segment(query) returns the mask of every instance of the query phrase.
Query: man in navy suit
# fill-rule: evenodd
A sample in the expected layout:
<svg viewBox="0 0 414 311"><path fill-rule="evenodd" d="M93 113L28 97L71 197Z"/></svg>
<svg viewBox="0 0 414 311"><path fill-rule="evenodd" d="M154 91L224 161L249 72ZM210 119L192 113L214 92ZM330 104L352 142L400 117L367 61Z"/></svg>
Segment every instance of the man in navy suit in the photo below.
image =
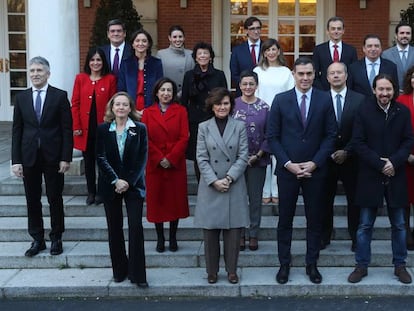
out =
<svg viewBox="0 0 414 311"><path fill-rule="evenodd" d="M396 45L387 49L382 53L382 57L391 61L395 63L397 67L398 73L399 86L400 92L404 89L404 80L407 70L411 68L414 64L414 47L409 44L412 38L412 27L410 23L404 22L400 22L395 29L395 35Z"/></svg>
<svg viewBox="0 0 414 311"><path fill-rule="evenodd" d="M345 64L341 62L337 62L332 64L328 67L327 78L331 88L329 92L336 117L338 125L338 130L335 142L335 150L328 160L328 176L325 191L325 205L326 209L323 213L322 238L321 249L329 245L333 229L333 217L334 201L336 193L338 180L341 180L345 191L347 202L348 230L352 240L352 244L351 248L354 252L356 243L356 233L359 222L359 210L355 203L355 191L357 171L357 160L351 144L352 132L355 117L358 107L364 103L365 96L348 89L346 85L347 77L347 68Z"/></svg>
<svg viewBox="0 0 414 311"><path fill-rule="evenodd" d="M51 229L49 236L52 242L50 251L51 255L60 255L63 251L61 238L64 231L64 216L62 195L64 183L64 174L69 168L72 157L73 142L72 123L70 104L67 97L67 93L48 84L48 79L50 75L49 62L44 58L39 56L32 58L29 62L29 76L33 86L17 94L14 110L12 133L12 171L17 176L23 178L28 212L28 230L33 240L31 247L26 251L25 256L32 257L46 248L44 237L44 232L41 197L42 193L42 174L45 181L47 197L50 209Z"/></svg>
<svg viewBox="0 0 414 311"><path fill-rule="evenodd" d="M246 32L247 37L247 41L233 48L231 56L230 65L231 77L232 83L236 88L236 96L240 96L241 92L239 87L240 73L245 70L251 70L255 67L259 60L261 44L260 35L261 34L262 22L257 17L251 16L245 20L244 24L244 28Z"/></svg>
<svg viewBox="0 0 414 311"><path fill-rule="evenodd" d="M275 173L278 177L279 197L279 219L277 233L280 268L276 276L277 283L283 284L288 281L291 259L292 224L295 213L299 190L302 189L307 223L307 234L306 271L312 283L321 283L322 277L317 268L317 261L319 254L321 239L321 226L323 207L323 194L327 169L326 161L334 150L334 141L336 136L337 126L334 112L329 94L312 87L315 75L314 67L310 58L300 57L295 61L293 71L296 85L293 89L276 95L272 105L268 121L268 140L271 152L276 155L277 165Z"/></svg>
<svg viewBox="0 0 414 311"><path fill-rule="evenodd" d="M372 34L368 34L364 39L363 51L365 56L359 60L350 65L348 69L349 76L348 77L348 87L356 92L360 93L368 97L374 97L372 84L375 77L380 73L384 73L390 75L394 82L398 83L397 67L393 62L381 57L382 48L379 36Z"/></svg>
<svg viewBox="0 0 414 311"><path fill-rule="evenodd" d="M119 19L115 19L109 21L107 25L107 36L110 42L110 44L101 47L103 50L107 59L108 64L110 64L111 72L117 77L122 61L125 60L132 55L132 49L129 43L125 42L126 34L126 27L124 22ZM118 57L117 66L114 67L114 61L116 64L116 55L118 52Z"/></svg>
<svg viewBox="0 0 414 311"><path fill-rule="evenodd" d="M315 66L316 78L315 76L314 86L324 90L329 90L330 86L327 80L327 75L326 75L328 67L332 62L340 61L348 66L357 60L357 50L352 46L343 42L342 39L345 31L344 20L340 17L330 17L327 23L327 34L330 40L320 44L315 47L313 53L313 61Z"/></svg>

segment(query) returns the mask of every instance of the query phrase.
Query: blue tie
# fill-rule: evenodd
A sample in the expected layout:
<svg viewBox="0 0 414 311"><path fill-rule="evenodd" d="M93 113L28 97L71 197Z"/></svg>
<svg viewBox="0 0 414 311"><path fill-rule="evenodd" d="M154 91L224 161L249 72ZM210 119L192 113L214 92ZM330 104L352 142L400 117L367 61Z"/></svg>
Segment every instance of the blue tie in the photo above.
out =
<svg viewBox="0 0 414 311"><path fill-rule="evenodd" d="M42 102L40 94L41 94L42 90L36 90L37 94L37 96L35 102L35 112L38 120L40 123L41 113L41 104Z"/></svg>
<svg viewBox="0 0 414 311"><path fill-rule="evenodd" d="M375 69L376 63L371 63L370 65L372 66L371 69L369 77L369 80L371 88L373 88L373 82L375 78L376 74Z"/></svg>
<svg viewBox="0 0 414 311"><path fill-rule="evenodd" d="M342 111L341 95L339 94L337 94L336 97L336 101L337 115L337 119L338 125L339 125L341 121Z"/></svg>

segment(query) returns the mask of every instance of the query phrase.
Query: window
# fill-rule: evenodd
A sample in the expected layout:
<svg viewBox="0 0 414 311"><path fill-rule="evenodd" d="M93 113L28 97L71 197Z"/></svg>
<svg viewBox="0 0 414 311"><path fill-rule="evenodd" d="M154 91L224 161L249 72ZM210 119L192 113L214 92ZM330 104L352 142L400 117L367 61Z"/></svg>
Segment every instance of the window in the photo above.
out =
<svg viewBox="0 0 414 311"><path fill-rule="evenodd" d="M231 47L239 44L247 39L243 25L245 19L252 15L258 17L263 23L261 34L262 39L270 38L275 38L279 41L290 68L297 57L307 55L311 56L316 42L317 28L317 0L247 0L239 1L231 0L230 17L230 35Z"/></svg>

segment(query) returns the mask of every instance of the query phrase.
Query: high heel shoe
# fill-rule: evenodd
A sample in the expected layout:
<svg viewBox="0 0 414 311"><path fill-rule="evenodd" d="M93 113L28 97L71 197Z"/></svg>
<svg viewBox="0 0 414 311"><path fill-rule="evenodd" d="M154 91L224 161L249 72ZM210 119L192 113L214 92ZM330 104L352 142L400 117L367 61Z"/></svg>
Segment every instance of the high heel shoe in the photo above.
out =
<svg viewBox="0 0 414 311"><path fill-rule="evenodd" d="M160 253L164 252L165 250L165 244L164 246L165 241L163 240L157 240L156 251Z"/></svg>
<svg viewBox="0 0 414 311"><path fill-rule="evenodd" d="M178 245L176 239L172 239L174 240L170 240L169 245L169 250L172 252L176 252L178 249Z"/></svg>

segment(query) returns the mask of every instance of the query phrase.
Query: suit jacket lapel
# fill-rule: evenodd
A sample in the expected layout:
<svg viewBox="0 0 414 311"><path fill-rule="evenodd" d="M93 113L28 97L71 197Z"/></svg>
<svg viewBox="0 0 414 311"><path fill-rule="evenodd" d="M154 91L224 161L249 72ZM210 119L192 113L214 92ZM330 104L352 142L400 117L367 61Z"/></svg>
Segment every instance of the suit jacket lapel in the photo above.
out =
<svg viewBox="0 0 414 311"><path fill-rule="evenodd" d="M216 142L219 148L224 152L227 157L230 157L230 155L227 147L223 138L220 134L218 127L214 118L214 117L210 119L209 122L210 123L208 127L210 129L212 137ZM226 133L227 127L230 124L226 124L226 129L223 135Z"/></svg>
<svg viewBox="0 0 414 311"><path fill-rule="evenodd" d="M234 133L235 125L235 124L234 120L230 117L229 116L223 135L223 140L225 144L227 150L227 146L229 141L232 137Z"/></svg>

